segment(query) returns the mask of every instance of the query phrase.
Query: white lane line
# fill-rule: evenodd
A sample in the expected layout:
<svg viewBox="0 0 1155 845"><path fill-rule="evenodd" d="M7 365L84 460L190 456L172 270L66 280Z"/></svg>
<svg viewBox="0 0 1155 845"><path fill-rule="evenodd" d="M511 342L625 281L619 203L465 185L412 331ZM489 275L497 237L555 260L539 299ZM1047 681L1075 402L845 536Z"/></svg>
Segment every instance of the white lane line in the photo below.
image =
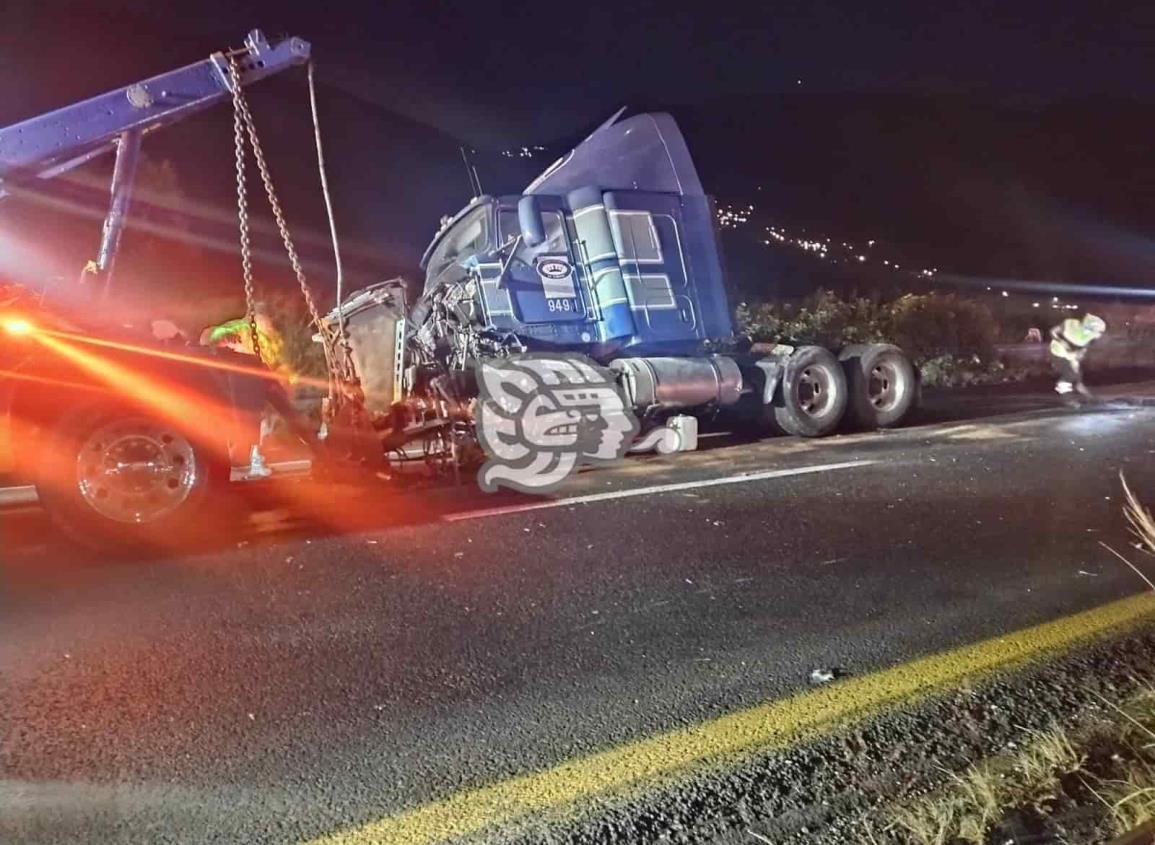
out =
<svg viewBox="0 0 1155 845"><path fill-rule="evenodd" d="M441 520L451 522L552 508L708 487L742 483L776 478L833 471L868 466L878 462L873 460L852 461L750 473L733 476L635 488L515 505L444 515Z"/></svg>

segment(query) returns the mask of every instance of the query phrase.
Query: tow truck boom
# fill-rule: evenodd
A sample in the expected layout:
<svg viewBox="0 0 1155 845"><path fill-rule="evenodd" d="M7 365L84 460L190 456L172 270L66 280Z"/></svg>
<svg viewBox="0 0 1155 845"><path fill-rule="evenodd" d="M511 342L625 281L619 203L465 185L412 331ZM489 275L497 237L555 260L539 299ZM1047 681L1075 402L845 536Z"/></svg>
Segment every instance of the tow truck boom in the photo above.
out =
<svg viewBox="0 0 1155 845"><path fill-rule="evenodd" d="M236 58L242 87L310 59L310 43L292 36L271 45L259 29L249 32L243 49L227 53L217 52L200 61L0 129L0 200L39 179L48 179L69 171L105 153L116 151L109 209L95 266L107 290L119 241L127 218L142 136L148 132L172 124L231 97L229 58Z"/></svg>

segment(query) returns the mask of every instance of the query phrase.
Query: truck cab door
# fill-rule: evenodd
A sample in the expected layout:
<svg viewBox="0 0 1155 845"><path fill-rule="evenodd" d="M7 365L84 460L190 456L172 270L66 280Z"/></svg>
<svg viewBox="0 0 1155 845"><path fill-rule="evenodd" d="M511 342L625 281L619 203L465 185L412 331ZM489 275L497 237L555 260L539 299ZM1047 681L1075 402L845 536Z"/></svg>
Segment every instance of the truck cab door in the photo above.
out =
<svg viewBox="0 0 1155 845"><path fill-rule="evenodd" d="M542 215L546 237L544 243L532 247L519 240L508 260L508 265L502 283L510 298L514 316L524 324L586 321L588 305L579 267L572 254L572 239L564 211L559 198L542 197ZM513 243L520 231L516 208L502 208L499 213L499 233L503 243Z"/></svg>

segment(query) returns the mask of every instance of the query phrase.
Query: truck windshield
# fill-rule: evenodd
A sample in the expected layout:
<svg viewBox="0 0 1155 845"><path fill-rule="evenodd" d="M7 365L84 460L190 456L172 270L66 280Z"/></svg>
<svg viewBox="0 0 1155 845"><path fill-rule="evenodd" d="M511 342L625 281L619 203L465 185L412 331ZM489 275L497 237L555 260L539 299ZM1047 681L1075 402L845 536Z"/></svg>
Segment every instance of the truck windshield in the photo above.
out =
<svg viewBox="0 0 1155 845"><path fill-rule="evenodd" d="M426 269L426 292L461 268L461 261L486 249L490 239L490 206L486 203L471 212L455 223L442 239L430 257Z"/></svg>

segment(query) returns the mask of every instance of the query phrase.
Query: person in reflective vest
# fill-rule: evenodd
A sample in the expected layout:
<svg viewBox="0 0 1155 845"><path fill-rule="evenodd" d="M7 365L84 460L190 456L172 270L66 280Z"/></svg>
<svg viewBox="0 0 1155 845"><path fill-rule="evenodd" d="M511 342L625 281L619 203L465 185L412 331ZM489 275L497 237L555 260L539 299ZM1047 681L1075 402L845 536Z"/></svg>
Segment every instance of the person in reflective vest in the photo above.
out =
<svg viewBox="0 0 1155 845"><path fill-rule="evenodd" d="M245 355L254 355L249 321L245 316L205 329L201 337L201 345L227 348ZM292 371L284 359L283 338L269 317L262 309L258 308L255 319L261 356L263 362L274 371L291 377Z"/></svg>
<svg viewBox="0 0 1155 845"><path fill-rule="evenodd" d="M1106 324L1102 319L1092 314L1087 314L1080 320L1070 317L1050 330L1051 340L1050 350L1059 378L1055 387L1056 392L1063 396L1076 392L1083 397L1091 396L1082 379L1082 362L1090 345L1105 334Z"/></svg>

